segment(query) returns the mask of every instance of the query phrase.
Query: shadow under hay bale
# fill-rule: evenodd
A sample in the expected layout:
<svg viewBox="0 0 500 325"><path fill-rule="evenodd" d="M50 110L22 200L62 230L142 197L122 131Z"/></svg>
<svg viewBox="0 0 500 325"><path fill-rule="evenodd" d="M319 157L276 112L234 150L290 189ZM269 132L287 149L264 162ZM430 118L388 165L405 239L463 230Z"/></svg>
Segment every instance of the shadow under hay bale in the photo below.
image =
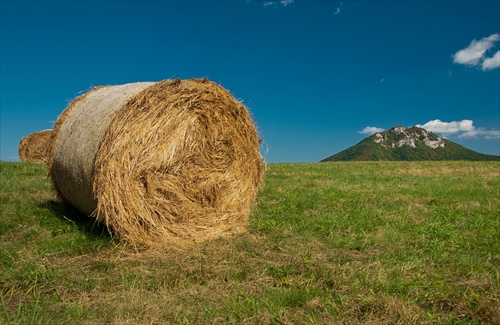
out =
<svg viewBox="0 0 500 325"><path fill-rule="evenodd" d="M77 227L80 232L90 239L97 240L102 240L109 241L111 238L105 226L96 222L96 221L82 214L70 206L65 204L59 200L48 200L38 204L38 207L49 211L65 225L56 228L52 230L52 235L58 235L69 231L68 228Z"/></svg>
<svg viewBox="0 0 500 325"><path fill-rule="evenodd" d="M75 99L59 117L52 133L48 165L51 178L60 197L86 215L91 215L103 223L114 236L134 244L173 243L177 246L244 232L264 171L264 163L259 151L259 140L256 128L246 108L222 87L205 79L167 80L158 83L144 82L113 86L98 87Z"/></svg>
<svg viewBox="0 0 500 325"><path fill-rule="evenodd" d="M49 143L51 138L52 130L43 130L31 134L21 140L18 149L18 153L21 161L25 162L34 163L45 163L48 159L50 143Z"/></svg>

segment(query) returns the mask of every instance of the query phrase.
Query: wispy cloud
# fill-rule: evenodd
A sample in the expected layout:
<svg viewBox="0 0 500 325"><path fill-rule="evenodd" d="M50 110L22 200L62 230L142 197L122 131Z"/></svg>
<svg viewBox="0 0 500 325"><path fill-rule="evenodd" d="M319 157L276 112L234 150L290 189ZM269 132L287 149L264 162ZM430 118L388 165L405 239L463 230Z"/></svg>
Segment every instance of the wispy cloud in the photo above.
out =
<svg viewBox="0 0 500 325"><path fill-rule="evenodd" d="M285 7L293 3L295 1L293 0L282 0L278 1L269 1L264 3L263 6L267 7L271 6L274 7L278 7L276 6L281 5Z"/></svg>
<svg viewBox="0 0 500 325"><path fill-rule="evenodd" d="M465 132L459 135L458 136L459 139L468 138L474 138L483 137L490 140L495 139L500 139L500 130L493 130L477 129L471 131Z"/></svg>
<svg viewBox="0 0 500 325"><path fill-rule="evenodd" d="M472 66L481 67L483 71L494 69L500 66L500 51L496 52L493 57L486 57L486 52L492 48L496 42L500 41L500 34L496 33L484 38L477 40L473 39L469 45L469 46L456 52L456 53L452 55L454 63L467 65Z"/></svg>
<svg viewBox="0 0 500 325"><path fill-rule="evenodd" d="M364 130L358 131L358 133L363 134L370 134L368 135L374 134L379 132L383 132L385 129L377 127L368 126L363 129Z"/></svg>
<svg viewBox="0 0 500 325"><path fill-rule="evenodd" d="M340 5L337 7L335 13L334 11L334 15L336 15L340 14L343 4L343 2L340 2Z"/></svg>
<svg viewBox="0 0 500 325"><path fill-rule="evenodd" d="M473 124L473 120L466 120L446 122L436 119L437 120L432 120L422 125L418 124L416 126L427 130L432 132L441 134L444 136L456 136L460 139L467 138L475 138L482 137L486 139L496 139L500 138L500 130L487 130L483 128L476 128Z"/></svg>

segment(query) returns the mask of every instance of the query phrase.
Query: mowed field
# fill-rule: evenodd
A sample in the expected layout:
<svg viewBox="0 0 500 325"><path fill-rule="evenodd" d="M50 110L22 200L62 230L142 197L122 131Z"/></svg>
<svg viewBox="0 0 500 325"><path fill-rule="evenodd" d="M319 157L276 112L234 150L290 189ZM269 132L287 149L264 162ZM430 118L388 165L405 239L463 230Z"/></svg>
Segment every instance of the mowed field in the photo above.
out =
<svg viewBox="0 0 500 325"><path fill-rule="evenodd" d="M373 162L268 164L264 185L259 193L256 208L250 218L248 233L242 236L218 239L181 251L169 248L139 251L110 237L102 226L66 207L56 197L43 165L0 162L0 323L4 324L500 324L500 162Z"/></svg>

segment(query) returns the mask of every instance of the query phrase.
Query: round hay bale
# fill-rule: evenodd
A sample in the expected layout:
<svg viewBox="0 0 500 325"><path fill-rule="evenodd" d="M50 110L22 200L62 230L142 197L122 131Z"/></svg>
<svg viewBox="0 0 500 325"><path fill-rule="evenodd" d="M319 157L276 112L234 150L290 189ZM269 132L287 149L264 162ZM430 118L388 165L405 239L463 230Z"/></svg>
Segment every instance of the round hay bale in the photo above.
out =
<svg viewBox="0 0 500 325"><path fill-rule="evenodd" d="M259 151L258 133L246 108L222 87L205 79L177 80L154 83L145 82L95 88L74 100L60 116L54 127L49 166L49 171L56 189L61 197L84 214L92 215L105 224L112 234L133 244L147 244L174 242L179 245L244 232L264 171L264 163Z"/></svg>
<svg viewBox="0 0 500 325"><path fill-rule="evenodd" d="M51 129L33 133L21 139L18 149L18 154L22 162L37 163L45 163L48 159L49 152L50 142L52 131Z"/></svg>

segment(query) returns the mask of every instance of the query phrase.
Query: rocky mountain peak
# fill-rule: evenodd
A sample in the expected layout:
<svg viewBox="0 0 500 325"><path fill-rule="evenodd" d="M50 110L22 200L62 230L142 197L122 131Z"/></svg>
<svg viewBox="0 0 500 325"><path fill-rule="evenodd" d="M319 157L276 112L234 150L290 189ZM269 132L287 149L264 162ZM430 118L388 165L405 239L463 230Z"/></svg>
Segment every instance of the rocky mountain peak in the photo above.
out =
<svg viewBox="0 0 500 325"><path fill-rule="evenodd" d="M482 154L466 148L449 140L441 138L437 135L424 129L417 127L410 127L396 126L388 130L371 135L362 140L357 144L328 157L321 161L398 161L463 160L475 161L500 161L500 156Z"/></svg>
<svg viewBox="0 0 500 325"><path fill-rule="evenodd" d="M386 148L399 148L403 146L407 146L415 148L419 142L423 143L432 149L443 148L447 145L444 140L433 133L421 128L413 127L406 128L402 126L396 126L386 131L377 133L371 136L374 142Z"/></svg>

